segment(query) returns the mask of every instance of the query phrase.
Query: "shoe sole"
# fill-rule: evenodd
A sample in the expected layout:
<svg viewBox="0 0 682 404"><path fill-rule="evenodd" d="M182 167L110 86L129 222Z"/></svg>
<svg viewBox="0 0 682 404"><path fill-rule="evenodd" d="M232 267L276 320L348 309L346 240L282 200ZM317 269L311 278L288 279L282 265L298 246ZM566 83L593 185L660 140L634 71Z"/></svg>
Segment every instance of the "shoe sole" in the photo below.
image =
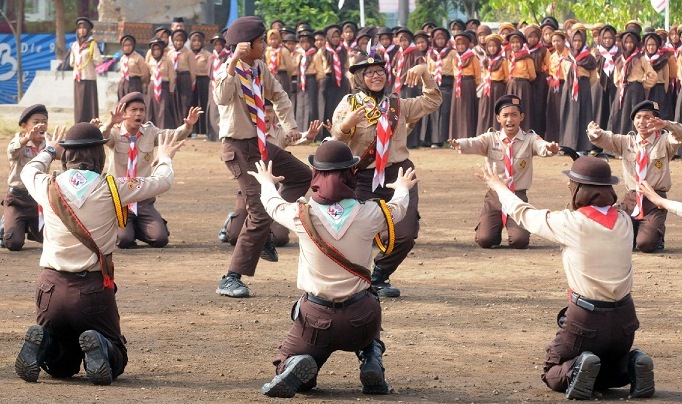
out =
<svg viewBox="0 0 682 404"><path fill-rule="evenodd" d="M236 291L230 291L224 288L219 287L216 289L216 293L222 296L226 296L236 298L243 298L248 297L250 296L250 292L248 288L244 289L243 292L236 293Z"/></svg>
<svg viewBox="0 0 682 404"><path fill-rule="evenodd" d="M388 394L389 390L388 386L384 378L384 372L377 363L373 363L360 368L360 380L363 387L362 392L364 394L370 394L383 395Z"/></svg>
<svg viewBox="0 0 682 404"><path fill-rule="evenodd" d="M600 358L595 355L589 355L584 358L580 366L580 368L575 380L571 382L566 392L566 398L570 399L583 400L591 399L595 382L601 366Z"/></svg>
<svg viewBox="0 0 682 404"><path fill-rule="evenodd" d="M99 340L95 331L88 330L82 333L79 338L79 344L85 355L84 359L86 375L94 385L107 385L111 384L113 379L111 369L108 358L104 358L104 353Z"/></svg>
<svg viewBox="0 0 682 404"><path fill-rule="evenodd" d="M400 297L401 293L399 289L391 287L392 288L386 288L378 289L377 292L378 296L383 297Z"/></svg>
<svg viewBox="0 0 682 404"><path fill-rule="evenodd" d="M318 369L315 360L309 355L302 356L293 358L294 363L289 364L283 373L276 376L270 383L266 383L262 389L262 394L271 397L289 398L294 397L300 386L310 381L316 376Z"/></svg>
<svg viewBox="0 0 682 404"><path fill-rule="evenodd" d="M44 337L44 332L41 326L33 325L27 331L25 337L25 341L17 358L15 364L15 371L20 378L28 382L37 382L41 368L38 363L38 358L40 347Z"/></svg>
<svg viewBox="0 0 682 404"><path fill-rule="evenodd" d="M653 369L654 367L652 358L645 354L641 354L635 362L634 369L635 376L631 385L631 389L630 398L648 398L653 396L655 392L654 372Z"/></svg>

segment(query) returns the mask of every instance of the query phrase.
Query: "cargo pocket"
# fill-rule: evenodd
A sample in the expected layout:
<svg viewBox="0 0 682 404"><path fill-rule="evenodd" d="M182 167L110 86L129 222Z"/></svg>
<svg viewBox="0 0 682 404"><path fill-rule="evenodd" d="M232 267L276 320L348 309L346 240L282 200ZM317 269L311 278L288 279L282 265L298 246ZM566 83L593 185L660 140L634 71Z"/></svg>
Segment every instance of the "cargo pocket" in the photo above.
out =
<svg viewBox="0 0 682 404"><path fill-rule="evenodd" d="M348 339L353 342L352 346L363 347L373 340L378 331L375 319L376 317L375 311L371 310L367 312L364 312L356 317L348 320L351 327L350 334Z"/></svg>
<svg viewBox="0 0 682 404"><path fill-rule="evenodd" d="M572 346L573 349L581 352L587 350L592 350L597 336L597 331L592 329L587 328L584 324L573 321L567 325L567 346Z"/></svg>
<svg viewBox="0 0 682 404"><path fill-rule="evenodd" d="M38 311L42 312L46 312L48 309L52 294L54 290L54 284L44 281L37 286L36 291L36 306Z"/></svg>
<svg viewBox="0 0 682 404"><path fill-rule="evenodd" d="M634 335L635 331L639 328L640 324L638 320L639 319L635 319L623 325L623 331L624 335L629 337Z"/></svg>
<svg viewBox="0 0 682 404"><path fill-rule="evenodd" d="M109 298L107 295L111 289L106 289L102 286L93 286L82 289L80 292L80 307L82 314L89 315L101 314L107 310Z"/></svg>
<svg viewBox="0 0 682 404"><path fill-rule="evenodd" d="M237 161L236 162L236 157L234 152L223 152L221 159L226 165L228 169L232 174L234 178L238 178L241 174L241 170Z"/></svg>
<svg viewBox="0 0 682 404"><path fill-rule="evenodd" d="M303 336L304 341L308 344L320 348L325 348L329 346L330 340L329 329L332 323L332 320L327 318L321 318L313 316L309 314L305 314L305 319L304 323Z"/></svg>

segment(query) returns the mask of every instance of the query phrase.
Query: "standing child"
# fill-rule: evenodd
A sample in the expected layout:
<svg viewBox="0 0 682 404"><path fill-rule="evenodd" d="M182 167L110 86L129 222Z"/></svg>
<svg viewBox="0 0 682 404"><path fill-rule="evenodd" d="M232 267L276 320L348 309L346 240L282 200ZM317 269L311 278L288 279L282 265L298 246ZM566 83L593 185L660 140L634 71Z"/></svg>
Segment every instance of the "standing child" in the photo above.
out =
<svg viewBox="0 0 682 404"><path fill-rule="evenodd" d="M143 92L144 86L148 84L150 77L149 68L143 57L135 51L136 43L136 38L131 35L124 35L120 41L123 55L119 62L119 68L122 77L118 88L118 100L130 92Z"/></svg>
<svg viewBox="0 0 682 404"><path fill-rule="evenodd" d="M91 20L85 17L79 17L76 21L76 36L77 40L71 45L70 64L73 68L74 86L74 123L88 122L99 116L98 98L97 89L97 76L95 67L102 63L102 57L97 43L91 35L94 26Z"/></svg>
<svg viewBox="0 0 682 404"><path fill-rule="evenodd" d="M164 53L165 44L162 39L156 38L150 42L150 52L149 69L151 73L151 78L147 93L147 98L146 105L148 109L147 116L149 120L162 129L168 129L176 127L176 117L174 99L174 94L176 82L176 72L174 68L172 60Z"/></svg>
<svg viewBox="0 0 682 404"><path fill-rule="evenodd" d="M677 63L671 48L663 47L663 42L661 37L655 33L648 33L643 36L644 54L646 58L657 75L656 82L647 92L647 99L658 103L660 110L661 118L665 120L672 120L674 117L674 110L675 106L671 103L671 99L668 95L668 91L672 78L677 77Z"/></svg>
<svg viewBox="0 0 682 404"><path fill-rule="evenodd" d="M155 34L152 40L156 39L160 39L163 44L162 51L163 49L163 55L167 55L170 50L169 44L170 38L172 31L165 26L158 26L154 32ZM147 52L145 56L145 62L148 63L152 57L152 52L151 47Z"/></svg>
<svg viewBox="0 0 682 404"><path fill-rule="evenodd" d="M292 64L292 57L289 49L283 46L279 30L271 29L267 34L267 42L268 46L265 53L265 60L270 71L276 78L286 93L291 95L291 81L289 72Z"/></svg>
<svg viewBox="0 0 682 404"><path fill-rule="evenodd" d="M456 55L454 56L453 63L455 67L455 80L452 92L452 100L450 120L450 130L449 139L474 137L476 135L478 104L478 100L476 90L481 81L480 63L471 48L471 37L465 32L461 32L455 35L455 45Z"/></svg>
<svg viewBox="0 0 682 404"><path fill-rule="evenodd" d="M296 121L298 127L303 127L311 121L318 119L318 98L317 73L316 66L314 62L314 56L318 50L314 45L314 35L309 31L302 31L299 35L300 51L297 63L298 76L296 96Z"/></svg>
<svg viewBox="0 0 682 404"><path fill-rule="evenodd" d="M210 70L210 83L206 115L206 139L209 141L218 141L219 129L218 125L220 118L218 108L213 96L213 91L217 82L219 70L229 57L230 53L225 44L224 36L220 34L216 34L211 38L210 43L214 47L209 60Z"/></svg>
<svg viewBox="0 0 682 404"><path fill-rule="evenodd" d="M432 47L427 58L427 62L429 69L435 80L442 95L443 102L438 109L429 115L432 130L430 141L433 148L433 144L441 148L450 135L450 119L452 100L452 90L454 85L455 61L456 50L450 46L450 33L444 28L435 28L432 32L433 39L432 43Z"/></svg>
<svg viewBox="0 0 682 404"><path fill-rule="evenodd" d="M613 26L606 24L599 30L599 44L596 49L597 70L599 79L597 83L592 87L593 119L601 127L607 127L611 110L610 109L617 94L618 90L613 80L615 69L615 63L620 57L621 53L619 47L615 45L616 30Z"/></svg>
<svg viewBox="0 0 682 404"><path fill-rule="evenodd" d="M566 60L569 50L565 47L566 39L566 34L560 30L556 30L552 35L552 43L555 50L550 56L549 81L549 87L547 100L546 121L546 131L545 140L553 142L559 142L560 138L561 122L561 115L560 111L561 103L561 98L565 81L564 73L561 67L565 58Z"/></svg>
<svg viewBox="0 0 682 404"><path fill-rule="evenodd" d="M185 47L185 43L188 39L188 35L186 31L179 29L172 32L171 39L174 48L168 55L171 61L176 74L174 94L175 114L176 122L174 126L178 126L182 125L184 117L186 117L192 104L193 89L196 83L196 77L195 73L197 69L193 52Z"/></svg>
<svg viewBox="0 0 682 404"><path fill-rule="evenodd" d="M548 75L550 54L541 42L542 31L538 25L531 24L526 27L524 32L528 42L528 50L535 65L536 79L531 82L531 88L533 95L533 100L537 100L534 105L533 113L530 117L531 129L544 138L546 132L546 110L547 104L541 100L547 100L548 88Z"/></svg>
<svg viewBox="0 0 682 404"><path fill-rule="evenodd" d="M319 94L318 99L318 116L321 121L325 122L332 118L335 108L343 97L350 89L350 85L346 73L348 66L348 55L344 47L341 43L341 27L338 25L329 25L324 29L325 35L325 43L323 47L319 48L315 56L315 61L318 83ZM330 135L326 128L318 136L318 141Z"/></svg>
<svg viewBox="0 0 682 404"><path fill-rule="evenodd" d="M509 61L509 80L507 86L507 94L511 94L517 96L522 103L522 111L530 111L534 101L531 85L531 82L536 79L535 63L527 49L525 36L519 31L516 30L509 33L506 37L509 47L509 52L506 54ZM521 120L521 126L524 131L530 131L530 119Z"/></svg>
<svg viewBox="0 0 682 404"><path fill-rule="evenodd" d="M496 34L486 36L485 40L487 56L482 63L482 72L483 90L479 101L478 120L476 131L477 134L481 134L491 129L500 130L500 124L495 118L494 107L500 97L506 94L506 89L508 78L508 61L503 55L502 44L503 40L502 37Z"/></svg>
<svg viewBox="0 0 682 404"><path fill-rule="evenodd" d="M194 30L189 34L190 48L194 55L194 63L196 82L194 86L193 97L191 104L193 106L201 108L202 111L207 111L208 106L209 90L211 67L210 63L211 53L204 49L205 35L203 32ZM195 124L192 132L196 134L205 134L208 132L207 127L207 120L203 117Z"/></svg>
<svg viewBox="0 0 682 404"><path fill-rule="evenodd" d="M396 33L400 46L400 50L394 60L393 70L395 78L394 91L402 98L412 98L421 95L421 90L416 86L406 86L405 82L408 70L417 65L425 62L414 41L414 34L406 28L401 28ZM408 148L415 148L419 146L419 134L421 130L421 118L407 122L408 126L408 136L406 144Z"/></svg>

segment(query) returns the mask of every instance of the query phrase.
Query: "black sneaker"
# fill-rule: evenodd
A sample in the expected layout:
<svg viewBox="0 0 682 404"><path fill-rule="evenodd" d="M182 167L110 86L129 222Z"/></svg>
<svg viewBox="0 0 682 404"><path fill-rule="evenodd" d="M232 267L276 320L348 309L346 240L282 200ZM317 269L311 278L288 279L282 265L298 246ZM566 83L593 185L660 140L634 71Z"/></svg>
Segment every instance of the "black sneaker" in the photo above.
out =
<svg viewBox="0 0 682 404"><path fill-rule="evenodd" d="M600 358L589 351L584 351L578 358L574 365L569 385L566 391L566 398L570 399L583 400L591 399L593 392L594 384L598 375L601 365Z"/></svg>
<svg viewBox="0 0 682 404"><path fill-rule="evenodd" d="M25 337L25 341L15 362L15 371L20 378L28 382L37 382L41 368L40 367L46 348L47 340L43 326L37 325L33 325L28 328Z"/></svg>
<svg viewBox="0 0 682 404"><path fill-rule="evenodd" d="M643 352L637 349L630 352L628 362L628 370L631 382L630 389L630 398L645 398L652 397L655 392L654 373L653 369L654 367L652 358Z"/></svg>
<svg viewBox="0 0 682 404"><path fill-rule="evenodd" d="M317 365L313 357L309 355L298 355L290 358L287 363L284 371L280 374L275 376L271 382L264 384L261 391L265 396L274 397L289 398L294 397L300 386L306 384L316 376L318 370Z"/></svg>
<svg viewBox="0 0 682 404"><path fill-rule="evenodd" d="M278 252L277 252L272 232L270 232L267 238L262 251L259 257L267 261L274 262L278 262Z"/></svg>
<svg viewBox="0 0 682 404"><path fill-rule="evenodd" d="M230 241L227 233L227 229L232 218L234 212L229 212L224 223L220 229L218 236L218 238L221 242L225 242L226 243Z"/></svg>
<svg viewBox="0 0 682 404"><path fill-rule="evenodd" d="M399 288L394 287L390 284L389 280L384 280L386 281L372 282L372 286L376 289L377 293L380 297L399 297L401 293Z"/></svg>
<svg viewBox="0 0 682 404"><path fill-rule="evenodd" d="M86 371L86 375L91 382L96 385L110 385L113 380L112 372L109 360L108 351L110 342L96 330L87 330L80 335L79 340L80 349L84 352L84 366Z"/></svg>
<svg viewBox="0 0 682 404"><path fill-rule="evenodd" d="M223 276L215 293L226 296L237 298L249 297L250 293L249 288L239 279L233 276L223 275Z"/></svg>

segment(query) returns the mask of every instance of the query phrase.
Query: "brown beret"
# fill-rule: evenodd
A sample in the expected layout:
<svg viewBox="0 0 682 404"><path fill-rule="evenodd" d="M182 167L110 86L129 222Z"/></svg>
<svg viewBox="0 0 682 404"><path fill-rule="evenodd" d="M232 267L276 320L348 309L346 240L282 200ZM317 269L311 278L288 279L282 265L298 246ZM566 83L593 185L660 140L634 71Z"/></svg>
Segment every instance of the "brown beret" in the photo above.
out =
<svg viewBox="0 0 682 404"><path fill-rule="evenodd" d="M118 104L121 105L127 106L131 103L134 102L140 102L144 104L145 104L145 99L143 94L139 92L132 92L127 94L119 100Z"/></svg>
<svg viewBox="0 0 682 404"><path fill-rule="evenodd" d="M19 126L28 121L32 115L37 114L43 114L48 117L48 112L44 104L35 104L30 106L23 110L20 116L19 122Z"/></svg>
<svg viewBox="0 0 682 404"><path fill-rule="evenodd" d="M227 45L236 45L242 42L249 42L261 37L266 32L266 28L263 22L259 17L253 16L245 16L236 19L229 28L225 37Z"/></svg>

